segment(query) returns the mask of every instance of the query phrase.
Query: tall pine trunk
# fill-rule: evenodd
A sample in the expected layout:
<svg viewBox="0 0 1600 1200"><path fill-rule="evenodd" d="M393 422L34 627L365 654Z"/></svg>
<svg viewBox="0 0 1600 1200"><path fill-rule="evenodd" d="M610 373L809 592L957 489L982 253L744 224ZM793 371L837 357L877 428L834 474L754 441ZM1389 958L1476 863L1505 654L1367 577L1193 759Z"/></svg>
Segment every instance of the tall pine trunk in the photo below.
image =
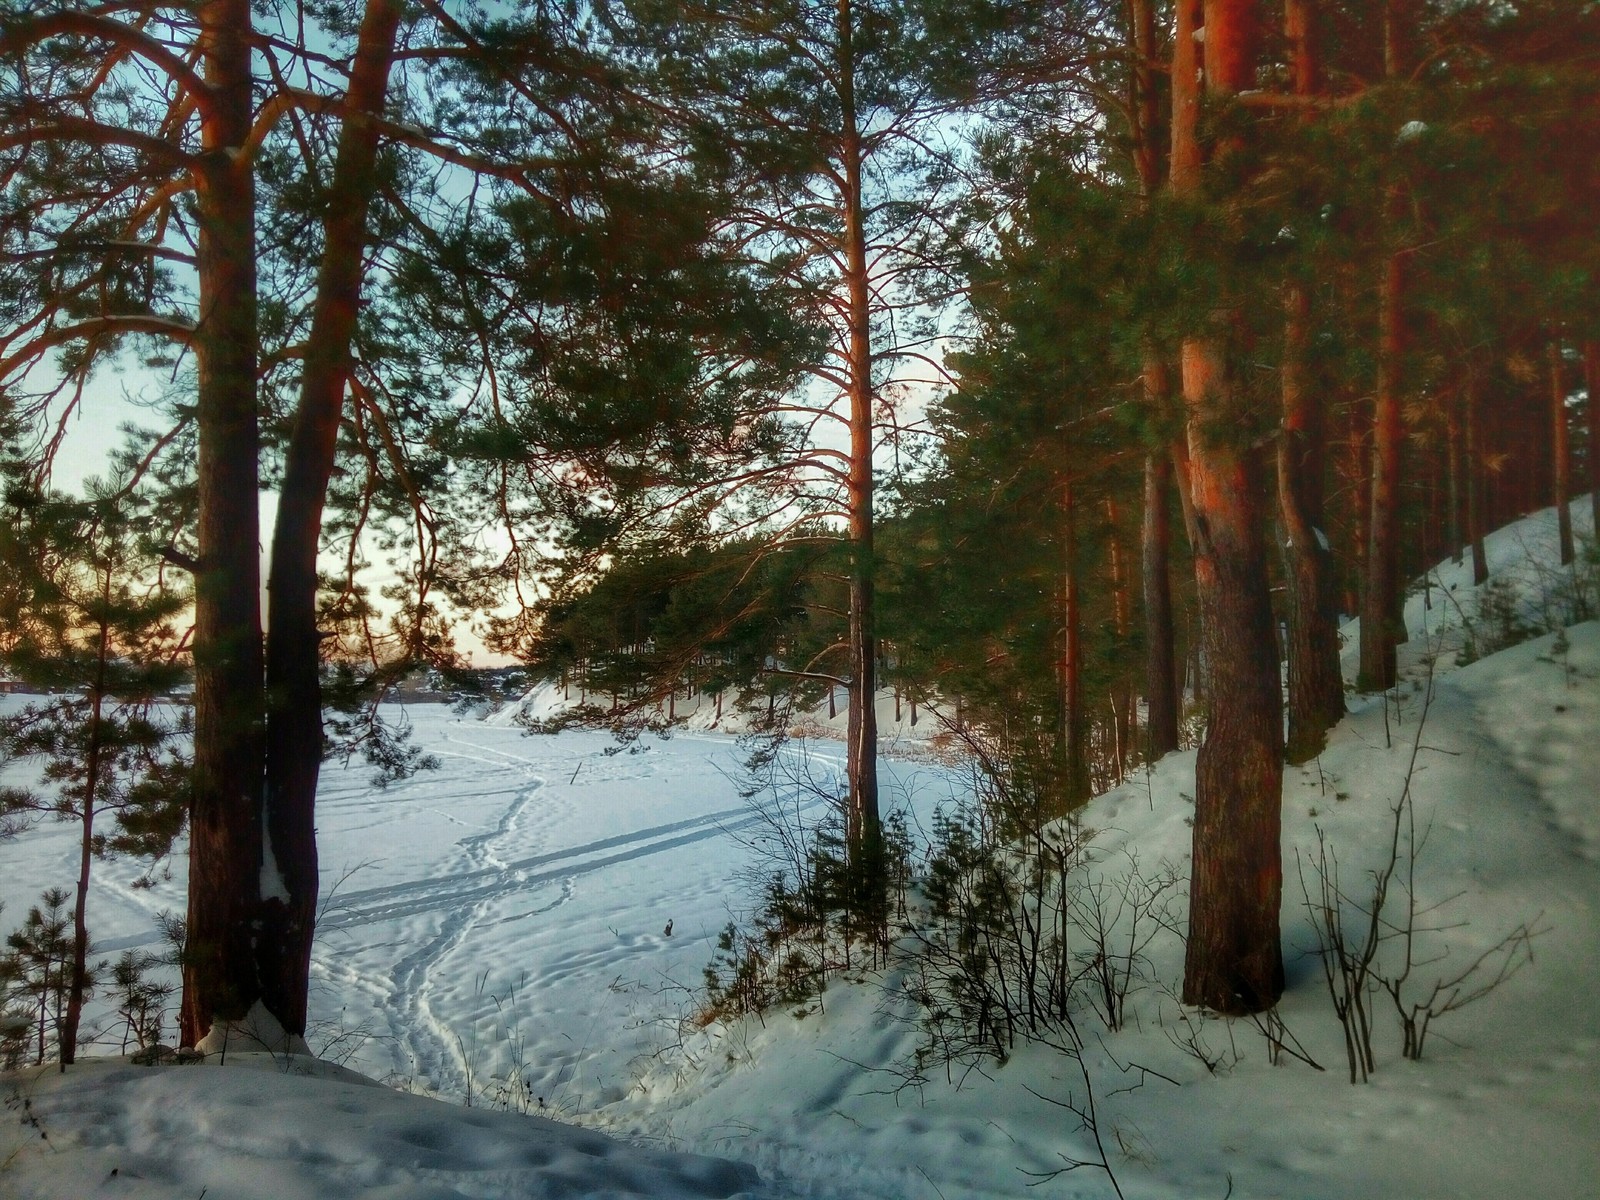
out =
<svg viewBox="0 0 1600 1200"><path fill-rule="evenodd" d="M1071 481L1062 484L1060 520L1062 553L1061 599L1061 652L1058 732L1066 807L1070 811L1085 802L1092 794L1088 757L1089 721L1084 701L1082 673L1082 626L1080 584L1078 564L1076 499Z"/></svg>
<svg viewBox="0 0 1600 1200"><path fill-rule="evenodd" d="M1467 526L1473 566L1473 584L1478 587L1488 580L1488 568L1484 538L1486 531L1486 483L1483 459L1481 421L1475 376L1470 366L1464 382L1462 403L1463 411Z"/></svg>
<svg viewBox="0 0 1600 1200"><path fill-rule="evenodd" d="M266 826L279 886L264 901L258 956L263 1002L289 1033L304 1034L310 961L319 881L315 827L315 798L322 754L319 633L316 628L317 560L325 499L334 464L363 277L368 215L376 184L374 171L379 140L377 125L361 116L382 113L401 9L397 0L369 0L360 30L331 185L325 199L324 242L298 408L286 456L271 556L266 674L270 703L267 729Z"/></svg>
<svg viewBox="0 0 1600 1200"><path fill-rule="evenodd" d="M1285 538L1284 555L1287 602L1288 720L1287 759L1303 763L1321 751L1329 729L1344 715L1344 702L1334 595L1334 564L1329 540L1323 528L1323 480L1325 468L1325 424L1323 403L1308 383L1306 361L1310 330L1310 299L1303 285L1295 281L1284 290L1284 346L1281 381L1284 416L1277 452L1278 504ZM1295 94L1313 97L1320 88L1311 4L1304 0L1286 0L1285 27Z"/></svg>
<svg viewBox="0 0 1600 1200"><path fill-rule="evenodd" d="M1584 367L1587 396L1586 410L1587 416L1588 481L1591 504L1591 535L1600 543L1600 340L1587 340L1584 345Z"/></svg>
<svg viewBox="0 0 1600 1200"><path fill-rule="evenodd" d="M1553 337L1547 347L1550 395L1552 487L1551 493L1557 516L1560 562L1564 565L1574 562L1575 550L1570 508L1571 489L1569 435L1563 360L1559 339Z"/></svg>
<svg viewBox="0 0 1600 1200"><path fill-rule="evenodd" d="M1342 718L1345 709L1335 606L1334 562L1329 541L1323 527L1324 422L1321 403L1309 393L1303 370L1309 307L1304 290L1292 286L1286 297L1285 353L1281 381L1285 417L1276 455L1279 515L1286 536L1284 550L1288 619L1288 760L1303 763L1321 751L1328 730Z"/></svg>
<svg viewBox="0 0 1600 1200"><path fill-rule="evenodd" d="M847 848L863 914L878 919L886 889L877 775L876 680L873 491L873 404L870 303L862 171L863 149L854 98L853 14L850 0L838 0L837 25L841 112L841 150L844 184L844 252L849 326L848 355L850 445L847 487L848 534L851 552L849 632L850 685L847 720Z"/></svg>
<svg viewBox="0 0 1600 1200"><path fill-rule="evenodd" d="M1142 575L1146 634L1146 683L1149 756L1152 761L1179 747L1179 702L1169 560L1171 539L1169 497L1172 484L1171 458L1163 453L1148 453L1144 464L1144 503L1141 542Z"/></svg>
<svg viewBox="0 0 1600 1200"><path fill-rule="evenodd" d="M1151 448L1145 455L1140 565L1145 629L1145 690L1147 705L1148 758L1152 761L1178 748L1180 696L1175 659L1175 635L1170 576L1171 523L1168 505L1174 468L1165 448ZM1132 157L1143 203L1148 204L1162 184L1163 162L1158 134L1159 104L1155 64L1156 21L1154 0L1130 0L1128 34L1131 94L1128 109L1132 117ZM1153 340L1145 345L1141 375L1145 401L1159 430L1165 429L1173 398L1170 372Z"/></svg>
<svg viewBox="0 0 1600 1200"><path fill-rule="evenodd" d="M1393 687L1397 678L1397 645L1406 640L1400 570L1400 498L1403 434L1401 399L1405 347L1406 251L1392 246L1383 264L1379 287L1377 350L1378 376L1374 409L1370 507L1361 616L1358 683L1363 690L1376 691ZM1409 11L1411 0L1385 0L1382 15L1385 76L1394 81L1408 69L1409 45L1414 18ZM1398 184L1390 184L1385 194L1385 220L1391 236L1398 237L1404 199Z"/></svg>
<svg viewBox="0 0 1600 1200"><path fill-rule="evenodd" d="M1127 569L1119 530L1120 514L1115 499L1108 496L1104 501L1113 602L1113 626L1119 646L1125 645L1132 628L1132 604ZM1114 780L1118 784L1126 777L1128 756L1133 752L1137 729L1136 702L1137 693L1132 672L1123 669L1112 682L1112 709Z"/></svg>
<svg viewBox="0 0 1600 1200"><path fill-rule="evenodd" d="M1448 544L1452 561L1459 564L1463 558L1463 528L1462 510L1464 501L1462 450L1462 432L1458 404L1453 402L1448 409L1446 417L1447 485L1445 538Z"/></svg>
<svg viewBox="0 0 1600 1200"><path fill-rule="evenodd" d="M1183 348L1183 393L1189 415L1188 444L1196 532L1195 569L1211 703L1206 735L1198 756L1189 923L1182 1000L1230 1015L1261 1011L1275 1004L1284 986L1279 924L1282 884L1280 840L1282 710L1258 491L1261 483L1255 452L1216 439L1217 413L1229 409L1233 384L1220 340L1213 334L1186 339ZM1220 100L1254 85L1259 23L1256 0L1206 0L1203 10L1206 91ZM1201 187L1203 157L1198 128L1197 20L1201 15L1197 0L1179 0L1173 69L1174 105L1172 170L1173 188L1195 194Z"/></svg>
<svg viewBox="0 0 1600 1200"><path fill-rule="evenodd" d="M1365 691L1379 691L1393 687L1396 679L1396 647L1400 641L1395 612L1400 599L1399 559L1401 454L1403 435L1400 389L1404 340L1402 311L1405 283L1403 259L1398 251L1386 257L1379 295L1379 335L1378 380L1374 412L1371 466L1371 495L1361 619L1359 685Z"/></svg>
<svg viewBox="0 0 1600 1200"><path fill-rule="evenodd" d="M183 969L182 1040L195 1045L218 1020L242 1020L259 997L255 959L262 850L262 664L259 561L255 198L252 168L243 149L252 124L251 11L248 0L207 0L199 6L200 49L208 92L201 119L201 163L196 172L199 311L196 334L198 462L198 559L195 572L194 745L187 938Z"/></svg>

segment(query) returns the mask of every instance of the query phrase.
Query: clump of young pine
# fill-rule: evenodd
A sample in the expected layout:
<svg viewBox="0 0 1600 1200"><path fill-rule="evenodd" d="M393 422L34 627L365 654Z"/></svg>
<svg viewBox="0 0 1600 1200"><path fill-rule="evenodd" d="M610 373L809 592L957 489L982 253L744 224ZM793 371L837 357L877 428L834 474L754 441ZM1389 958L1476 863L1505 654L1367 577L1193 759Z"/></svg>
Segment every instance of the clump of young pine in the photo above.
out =
<svg viewBox="0 0 1600 1200"><path fill-rule="evenodd" d="M800 1004L822 993L832 977L853 970L884 965L897 921L904 921L911 878L911 841L904 814L893 810L883 821L881 863L869 868L851 859L845 840L842 801L836 798L823 821L808 824L796 809L786 809L769 796L752 796L755 808L764 821L764 832L752 840L765 859L757 868L760 898L755 912L745 924L730 920L719 935L716 955L703 971L707 1004L702 1011L703 1020L759 1014L779 1005Z"/></svg>
<svg viewBox="0 0 1600 1200"><path fill-rule="evenodd" d="M51 889L9 941L14 959L10 970L36 1014L37 1056L46 1055L47 1029L63 1064L73 1062L80 1041L84 1003L96 986L87 911L93 862L121 854L159 862L170 850L186 819L189 772L182 741L190 729L189 710L173 697L187 679L187 645L178 621L190 598L162 568L162 536L174 536L139 489L92 481L85 499L40 489L15 465L6 471L0 507L0 666L40 695L0 718L0 755L25 782L0 790L0 822L11 837L47 818L78 827L79 867L73 890Z"/></svg>

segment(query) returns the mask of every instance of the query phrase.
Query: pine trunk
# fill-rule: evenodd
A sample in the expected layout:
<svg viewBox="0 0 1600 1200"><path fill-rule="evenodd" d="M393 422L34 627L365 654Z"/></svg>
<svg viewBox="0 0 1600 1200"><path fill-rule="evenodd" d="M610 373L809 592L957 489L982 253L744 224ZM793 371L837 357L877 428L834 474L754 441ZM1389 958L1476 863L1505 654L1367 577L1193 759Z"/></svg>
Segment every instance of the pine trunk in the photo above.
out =
<svg viewBox="0 0 1600 1200"><path fill-rule="evenodd" d="M1216 413L1227 408L1232 385L1219 341L1195 336L1183 346L1183 392L1189 415L1188 446L1196 534L1195 571L1211 705L1205 739L1198 754L1189 923L1183 1001L1230 1015L1261 1011L1275 1004L1284 986L1279 924L1282 883L1280 840L1282 708L1254 452L1215 441ZM1206 86L1213 95L1225 96L1253 86L1259 25L1255 0L1207 0L1203 12ZM1192 192L1200 188L1203 158L1197 128L1198 92L1195 33L1199 6L1192 0L1179 0L1173 73L1174 102L1173 187Z"/></svg>
<svg viewBox="0 0 1600 1200"><path fill-rule="evenodd" d="M1294 285L1286 291L1285 345L1281 382L1285 417L1276 453L1279 513L1285 536L1284 556L1288 625L1288 760L1303 763L1321 752L1328 731L1345 713L1334 597L1334 563L1323 525L1324 424L1321 404L1311 393L1305 381L1304 356L1309 324L1309 301L1303 289Z"/></svg>
<svg viewBox="0 0 1600 1200"><path fill-rule="evenodd" d="M845 269L848 312L849 419L850 441L847 492L848 531L851 553L849 632L850 684L847 721L847 846L863 912L874 917L880 912L886 886L877 777L876 680L873 491L873 400L870 325L871 302L866 243L862 169L863 147L855 109L854 90L853 15L850 0L837 0L837 27L841 110Z"/></svg>
<svg viewBox="0 0 1600 1200"><path fill-rule="evenodd" d="M1141 543L1146 635L1147 728L1151 761L1179 748L1179 697L1176 670L1176 651L1170 577L1171 526L1169 504L1172 475L1171 459L1164 453L1146 454L1144 505Z"/></svg>
<svg viewBox="0 0 1600 1200"><path fill-rule="evenodd" d="M1146 638L1145 689L1147 704L1148 757L1151 762L1178 748L1180 697L1175 660L1175 640L1170 574L1171 521L1168 507L1173 471L1171 460L1165 452L1150 449L1145 456L1143 511L1141 526L1141 582ZM1128 109L1132 118L1132 157L1143 201L1148 204L1162 184L1163 166L1158 129L1160 108L1156 72L1156 24L1154 0L1130 0L1128 35L1131 95ZM1170 371L1154 343L1145 346L1142 373L1144 397L1158 428L1164 427L1173 398Z"/></svg>
<svg viewBox="0 0 1600 1200"><path fill-rule="evenodd" d="M323 511L349 379L350 349L355 330L363 276L367 215L375 188L374 167L379 139L376 125L359 115L382 114L400 9L395 0L369 0L359 36L331 185L325 200L324 245L299 402L287 454L272 545L266 666L269 707L267 733L267 833L278 886L265 899L258 953L263 1003L291 1035L305 1032L309 969L319 883L315 822L315 798L322 753L319 633L316 627L317 565Z"/></svg>
<svg viewBox="0 0 1600 1200"><path fill-rule="evenodd" d="M192 1046L219 1020L242 1020L258 997L255 956L262 849L262 665L259 561L255 200L252 168L243 149L251 127L251 12L248 0L208 0L199 7L200 53L212 101L201 122L202 161L195 174L198 236L197 271L200 317L196 332L198 464L198 562L195 574L194 747L187 937L183 971L182 1040Z"/></svg>
<svg viewBox="0 0 1600 1200"><path fill-rule="evenodd" d="M1114 499L1108 496L1104 501L1107 526L1108 551L1113 597L1113 625L1119 647L1125 646L1131 630L1132 604L1127 570L1118 529L1120 518L1118 507ZM1131 753L1136 735L1135 690L1131 674L1112 683L1112 718L1114 729L1114 780L1119 784L1126 775L1128 757Z"/></svg>
<svg viewBox="0 0 1600 1200"><path fill-rule="evenodd" d="M1464 494L1462 483L1462 437L1461 424L1456 407L1451 407L1446 419L1447 479L1446 520L1445 536L1448 543L1452 561L1459 564L1463 558L1463 530L1462 509Z"/></svg>
<svg viewBox="0 0 1600 1200"><path fill-rule="evenodd" d="M1588 482L1591 502L1591 534L1600 545L1600 341L1590 340L1584 344L1584 366L1587 397L1586 409L1587 413Z"/></svg>
<svg viewBox="0 0 1600 1200"><path fill-rule="evenodd" d="M1548 347L1551 430L1552 502L1556 508L1560 562L1564 565L1574 562L1575 550L1570 508L1571 489L1569 435L1563 360L1559 340L1552 339Z"/></svg>
<svg viewBox="0 0 1600 1200"><path fill-rule="evenodd" d="M1092 795L1088 758L1089 725L1083 694L1082 674L1081 609L1077 550L1075 497L1070 481L1061 487L1062 565L1061 653L1059 711L1063 797L1068 811L1078 807Z"/></svg>
<svg viewBox="0 0 1600 1200"><path fill-rule="evenodd" d="M1310 334L1311 302L1304 287L1296 282L1285 289L1285 331L1281 383L1284 417L1277 455L1278 509L1286 538L1284 551L1288 621L1288 721L1287 756L1290 762L1305 762L1321 751L1329 729L1344 715L1344 702L1335 606L1334 563L1324 524L1325 423L1323 405L1306 378L1306 355ZM1286 0L1285 29L1294 93L1308 98L1321 90L1313 10L1308 0Z"/></svg>
<svg viewBox="0 0 1600 1200"><path fill-rule="evenodd" d="M108 664L112 653L109 619L111 609L110 574L108 570L103 576L101 600L104 607L99 625L95 680L90 690L89 737L84 763L84 784L80 816L79 872L75 890L73 945L65 1008L59 1036L60 1063L63 1068L74 1063L83 1007L89 990L87 908L95 840L94 825L97 805L101 799L99 786L104 757L104 706Z"/></svg>
<svg viewBox="0 0 1600 1200"><path fill-rule="evenodd" d="M1469 370L1463 392L1463 407L1467 532L1473 564L1473 584L1478 587L1488 580L1488 570L1485 545L1486 517L1485 481L1481 442L1481 419L1474 377Z"/></svg>
<svg viewBox="0 0 1600 1200"><path fill-rule="evenodd" d="M1396 251L1386 259L1380 290L1379 337L1379 374L1374 411L1370 509L1364 593L1362 599L1359 686L1366 691L1382 691L1394 686L1396 675L1396 647L1401 640L1395 614L1401 598L1399 567L1401 450L1403 433L1400 391L1403 347L1402 307L1405 283L1402 256Z"/></svg>

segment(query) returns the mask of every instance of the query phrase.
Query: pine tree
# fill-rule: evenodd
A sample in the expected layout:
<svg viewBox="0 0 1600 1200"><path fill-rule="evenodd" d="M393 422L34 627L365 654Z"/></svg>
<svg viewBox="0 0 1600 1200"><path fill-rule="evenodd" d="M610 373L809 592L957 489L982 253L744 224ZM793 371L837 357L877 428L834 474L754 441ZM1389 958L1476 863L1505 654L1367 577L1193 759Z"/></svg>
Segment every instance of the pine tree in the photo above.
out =
<svg viewBox="0 0 1600 1200"><path fill-rule="evenodd" d="M0 720L0 755L38 766L37 785L0 793L0 818L14 827L39 813L78 825L80 851L58 1026L59 1053L64 1066L75 1060L84 1001L92 985L88 906L93 861L116 853L158 858L168 854L182 830L190 799L188 764L180 753L179 735L188 733L187 712L161 702L189 673L177 620L191 599L182 589L162 586L156 559L137 531L149 521L146 498L100 485L87 502L39 492L13 477L4 501L0 562L10 581L0 617L9 633L0 661L14 676L52 694Z"/></svg>
<svg viewBox="0 0 1600 1200"><path fill-rule="evenodd" d="M259 1000L292 1037L301 1033L317 883L312 805L323 740L319 679L326 660L363 654L450 662L447 603L481 601L485 572L455 522L470 505L450 502L446 455L471 451L446 433L501 405L498 353L511 344L559 347L542 366L565 397L601 384L572 365L577 347L610 364L632 361L631 327L595 318L638 282L609 270L598 294L584 280L534 269L495 299L517 254L582 245L596 227L626 228L655 189L657 133L627 96L626 72L593 49L592 23L552 4L504 21L431 3L413 9L367 0L357 22L340 6L322 8L290 38L260 39L243 0L206 0L189 11L141 2L110 12L12 2L0 10L0 52L17 65L0 92L0 150L12 185L4 215L6 286L16 321L0 337L0 379L17 392L24 415L59 420L96 366L132 345L181 370L145 469L172 473L192 446L195 528L177 530L166 559L193 572L195 604L195 765L183 1037L197 1041L215 1021L242 1021ZM282 488L263 658L257 507L262 480ZM359 580L372 534L400 560L393 594L376 604ZM284 896L259 894L265 861L277 862ZM346 52L354 67L347 81L321 68ZM317 574L330 549L345 563L331 579ZM411 48L398 75L393 54L403 37ZM513 309L491 338L481 322Z"/></svg>

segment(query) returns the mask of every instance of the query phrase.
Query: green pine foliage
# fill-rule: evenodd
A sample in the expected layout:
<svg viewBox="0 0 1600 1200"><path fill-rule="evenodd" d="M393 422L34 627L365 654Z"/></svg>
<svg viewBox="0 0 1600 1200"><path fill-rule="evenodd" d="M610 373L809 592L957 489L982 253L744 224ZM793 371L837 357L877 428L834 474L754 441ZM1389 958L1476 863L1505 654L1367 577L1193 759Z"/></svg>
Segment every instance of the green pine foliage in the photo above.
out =
<svg viewBox="0 0 1600 1200"><path fill-rule="evenodd" d="M92 963L86 908L92 861L122 854L157 863L171 852L185 825L189 801L188 708L176 695L189 677L182 618L189 601L183 589L166 585L157 549L144 538L154 528L146 495L93 482L84 501L40 489L13 471L0 504L0 562L6 582L0 597L5 637L0 647L0 665L39 696L0 717L0 756L22 782L0 791L0 820L11 837L46 817L78 827L82 851L75 904L67 911L68 892L55 888L12 936L10 975L29 1000L39 1061L51 1046L68 1063L87 1034L80 1025L84 1004L103 972ZM159 1017L146 1011L139 1019L145 1025Z"/></svg>
<svg viewBox="0 0 1600 1200"><path fill-rule="evenodd" d="M6 952L0 959L0 1062L9 1070L30 1061L39 1065L57 1051L69 994L73 949L73 913L68 907L69 893L61 888L50 888L43 893L39 904L31 907L23 923L5 937Z"/></svg>

